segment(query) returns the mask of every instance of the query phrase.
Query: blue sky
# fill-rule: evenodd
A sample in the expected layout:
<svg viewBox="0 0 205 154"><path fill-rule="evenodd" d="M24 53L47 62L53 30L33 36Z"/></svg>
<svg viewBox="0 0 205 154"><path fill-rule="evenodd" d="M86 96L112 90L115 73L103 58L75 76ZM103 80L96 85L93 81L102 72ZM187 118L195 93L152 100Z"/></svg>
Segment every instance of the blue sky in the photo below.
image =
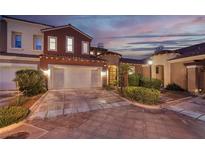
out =
<svg viewBox="0 0 205 154"><path fill-rule="evenodd" d="M124 57L135 58L139 59L144 58L154 52L155 48L161 45L165 47L165 49L175 49L184 47L199 43L205 42L205 16L137 16L139 15L133 16L96 16L92 15L88 16L81 16L76 16L12 16L14 17L40 22L57 26L58 25L71 24L75 26L93 37L92 45L95 46L100 42L105 44L103 45L110 50L118 52L124 56Z"/></svg>

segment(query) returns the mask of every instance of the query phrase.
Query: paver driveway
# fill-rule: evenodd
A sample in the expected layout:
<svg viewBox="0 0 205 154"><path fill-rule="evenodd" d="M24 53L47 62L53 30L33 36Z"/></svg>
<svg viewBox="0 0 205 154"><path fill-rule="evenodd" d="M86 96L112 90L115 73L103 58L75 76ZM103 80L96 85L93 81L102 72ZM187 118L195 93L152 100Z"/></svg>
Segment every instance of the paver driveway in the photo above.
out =
<svg viewBox="0 0 205 154"><path fill-rule="evenodd" d="M7 132L0 134L0 138L9 138L8 136L18 133L23 134L21 133L25 132L30 135L24 138L51 138L49 139L58 138L96 138L100 139L105 138L136 138L134 139L143 138L205 138L205 123L201 121L190 118L186 116L169 111L165 110L146 110L127 103L120 105L113 105L112 107L106 108L93 109L89 107L90 110L86 112L78 112L60 116L47 118L43 119L41 118L37 118L30 120L16 128ZM83 102L87 102L88 106L89 106L88 100L101 100L96 104L102 104L100 103L102 100L110 102L108 104L114 103L111 98L117 102L123 102L123 100L118 96L111 93L107 91L100 90L88 91L72 91L76 98L70 97L73 95L68 95L66 100L70 101L74 100L75 103L79 104L77 100L81 98ZM56 102L58 97L64 97L62 94L55 93L59 96L55 98ZM50 96L43 100L49 100L54 92L52 92ZM46 102L42 102L42 104L46 104ZM40 109L41 107L37 108Z"/></svg>
<svg viewBox="0 0 205 154"><path fill-rule="evenodd" d="M116 94L112 92L109 92L105 90L97 89L72 89L68 90L54 91L49 91L46 95L40 102L36 108L35 111L30 118L31 119L41 118L42 119L54 117L61 115L70 115L81 112L86 112L96 110L104 109L121 106L127 105L129 104L128 102L124 100Z"/></svg>

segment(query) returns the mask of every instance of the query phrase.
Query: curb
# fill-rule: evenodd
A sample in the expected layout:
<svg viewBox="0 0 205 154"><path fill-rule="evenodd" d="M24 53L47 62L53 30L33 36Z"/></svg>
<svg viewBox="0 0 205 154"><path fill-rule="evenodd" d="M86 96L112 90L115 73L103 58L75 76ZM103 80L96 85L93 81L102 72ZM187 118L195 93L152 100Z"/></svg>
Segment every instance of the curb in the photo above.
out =
<svg viewBox="0 0 205 154"><path fill-rule="evenodd" d="M150 109L159 110L163 109L161 107L161 105L147 105L139 103L135 101L132 101L124 97L120 96L121 95L114 93L116 92L111 91L113 94L118 96L124 100L130 103L131 104L141 108Z"/></svg>
<svg viewBox="0 0 205 154"><path fill-rule="evenodd" d="M25 120L29 119L31 116L31 115L39 105L42 99L46 98L45 97L48 93L48 91L42 95L30 108L30 113Z"/></svg>
<svg viewBox="0 0 205 154"><path fill-rule="evenodd" d="M26 120L26 119L23 120L17 123L12 124L8 126L1 128L0 129L0 134L2 134L6 132L11 131L11 130L16 128L24 124Z"/></svg>

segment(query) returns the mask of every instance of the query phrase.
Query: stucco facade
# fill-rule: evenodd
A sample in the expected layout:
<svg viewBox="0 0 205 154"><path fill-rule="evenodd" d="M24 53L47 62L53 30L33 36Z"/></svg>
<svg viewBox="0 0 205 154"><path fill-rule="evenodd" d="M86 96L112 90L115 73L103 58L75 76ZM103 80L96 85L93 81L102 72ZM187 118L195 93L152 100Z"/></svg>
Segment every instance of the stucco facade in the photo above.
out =
<svg viewBox="0 0 205 154"><path fill-rule="evenodd" d="M178 62L174 63L170 63L171 67L171 83L175 83L180 86L184 89L187 89L187 69L183 62Z"/></svg>
<svg viewBox="0 0 205 154"><path fill-rule="evenodd" d="M22 53L26 54L39 55L43 53L43 47L41 51L35 51L33 47L33 36L35 35L42 36L43 39L43 34L40 29L47 28L49 27L43 25L30 23L6 18L5 20L7 23L7 52L10 53L18 53L22 54ZM18 32L22 34L22 48L13 48L12 45L12 32ZM42 44L43 46L43 41Z"/></svg>
<svg viewBox="0 0 205 154"><path fill-rule="evenodd" d="M157 66L161 66L163 69L162 73L164 82L164 86L168 85L171 81L171 66L169 62L168 61L168 60L173 58L177 56L179 54L175 53L164 53L166 54L161 54L153 55L151 58L153 63L151 67L152 69L151 74L152 78L159 79L161 79L156 75L158 75L156 69Z"/></svg>

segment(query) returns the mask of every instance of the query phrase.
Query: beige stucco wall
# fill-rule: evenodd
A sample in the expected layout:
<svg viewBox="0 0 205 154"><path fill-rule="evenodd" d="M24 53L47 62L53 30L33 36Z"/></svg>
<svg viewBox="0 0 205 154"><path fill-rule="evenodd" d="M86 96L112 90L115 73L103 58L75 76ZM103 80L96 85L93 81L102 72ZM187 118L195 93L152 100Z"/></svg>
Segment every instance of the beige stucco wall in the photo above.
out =
<svg viewBox="0 0 205 154"><path fill-rule="evenodd" d="M156 70L156 66L158 65L162 65L164 68L164 86L165 86L171 82L170 67L170 62L169 64L168 60L177 56L179 54L173 53L166 53L168 54L163 54L155 55L151 57L153 62L152 67L152 78L157 78Z"/></svg>
<svg viewBox="0 0 205 154"><path fill-rule="evenodd" d="M183 62L176 62L178 63L173 63L169 64L171 65L171 83L175 83L182 87L183 89L187 89L187 71L186 67L185 67Z"/></svg>
<svg viewBox="0 0 205 154"><path fill-rule="evenodd" d="M46 28L48 27L46 26L41 25L37 24L34 24L26 22L24 22L16 20L9 19L5 19L7 22L7 52L11 53L15 53L32 54L37 54L35 55L41 54L44 52L42 51L34 51L33 48L33 35L41 35L43 38L43 33L41 33L41 29ZM22 48L20 49L16 49L12 48L12 32L18 32L22 33ZM43 49L43 45L42 43L42 47Z"/></svg>
<svg viewBox="0 0 205 154"><path fill-rule="evenodd" d="M146 77L150 78L150 66L146 65L143 65L142 68L142 73L144 77Z"/></svg>
<svg viewBox="0 0 205 154"><path fill-rule="evenodd" d="M194 88L196 88L194 84L197 84L194 82L193 81L195 77L192 76L196 74L191 71L193 70L190 70L183 64L193 62L195 60L201 60L205 58L205 55L196 55L198 56L184 57L186 58L177 59L169 61L169 62L171 66L171 83L175 83L179 85L183 88L190 91L193 91ZM200 88L201 88L205 87L201 84L204 84L204 81L200 81ZM201 80L204 80L203 74L200 79ZM198 80L200 80L199 79L195 79ZM194 85L191 85L192 84Z"/></svg>

